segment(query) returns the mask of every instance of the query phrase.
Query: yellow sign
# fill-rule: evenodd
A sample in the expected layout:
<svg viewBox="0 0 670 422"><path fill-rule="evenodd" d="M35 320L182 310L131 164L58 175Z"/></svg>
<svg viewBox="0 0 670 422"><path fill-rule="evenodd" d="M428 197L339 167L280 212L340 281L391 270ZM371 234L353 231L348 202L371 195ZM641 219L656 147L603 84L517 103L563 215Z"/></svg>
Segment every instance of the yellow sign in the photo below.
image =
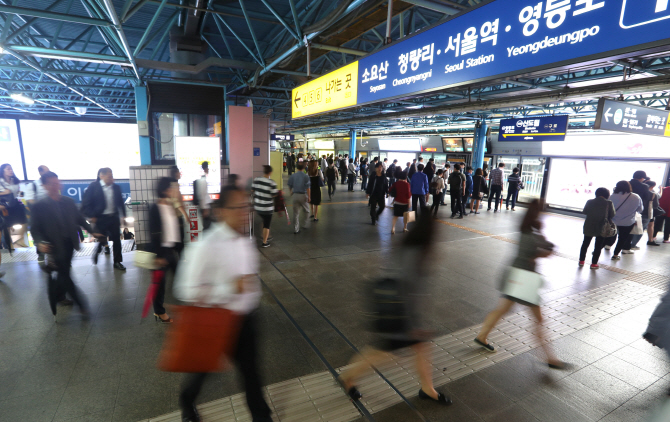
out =
<svg viewBox="0 0 670 422"><path fill-rule="evenodd" d="M666 126L664 134L665 137L670 137L670 114L666 120Z"/></svg>
<svg viewBox="0 0 670 422"><path fill-rule="evenodd" d="M358 62L354 62L350 64L292 90L292 117L297 118L356 105L357 101Z"/></svg>

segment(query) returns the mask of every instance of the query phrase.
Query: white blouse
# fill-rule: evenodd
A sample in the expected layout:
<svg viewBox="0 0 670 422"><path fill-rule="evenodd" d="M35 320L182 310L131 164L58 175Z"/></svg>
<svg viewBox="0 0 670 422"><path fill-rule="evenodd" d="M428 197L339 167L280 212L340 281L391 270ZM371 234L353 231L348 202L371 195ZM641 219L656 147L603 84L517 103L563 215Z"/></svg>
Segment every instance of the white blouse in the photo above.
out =
<svg viewBox="0 0 670 422"><path fill-rule="evenodd" d="M162 204L158 204L158 208L160 213L163 231L162 232L162 237L161 246L166 247L172 247L180 241L179 224L172 205Z"/></svg>

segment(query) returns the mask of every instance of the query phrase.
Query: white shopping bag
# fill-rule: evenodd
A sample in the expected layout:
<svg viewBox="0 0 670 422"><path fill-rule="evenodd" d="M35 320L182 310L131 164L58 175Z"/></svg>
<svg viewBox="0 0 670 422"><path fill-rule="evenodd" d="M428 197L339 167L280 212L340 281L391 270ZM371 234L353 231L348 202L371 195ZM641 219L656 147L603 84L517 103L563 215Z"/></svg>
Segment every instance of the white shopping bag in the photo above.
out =
<svg viewBox="0 0 670 422"><path fill-rule="evenodd" d="M544 279L540 274L522 269L511 267L507 273L506 279L503 286L502 293L506 295L535 305L539 305L540 301L539 291L544 283Z"/></svg>

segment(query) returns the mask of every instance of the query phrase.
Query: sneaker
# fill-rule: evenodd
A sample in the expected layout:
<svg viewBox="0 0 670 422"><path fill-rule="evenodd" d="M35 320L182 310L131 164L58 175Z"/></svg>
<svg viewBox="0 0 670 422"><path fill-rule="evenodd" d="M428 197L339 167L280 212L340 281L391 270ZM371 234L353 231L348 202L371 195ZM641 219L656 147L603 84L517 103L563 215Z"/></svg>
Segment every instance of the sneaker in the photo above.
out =
<svg viewBox="0 0 670 422"><path fill-rule="evenodd" d="M509 207L505 207L507 208L505 209L509 211Z"/></svg>
<svg viewBox="0 0 670 422"><path fill-rule="evenodd" d="M590 267L590 269L595 270L595 269L599 269L599 265L597 264L591 264Z"/></svg>
<svg viewBox="0 0 670 422"><path fill-rule="evenodd" d="M515 208L512 208L511 211L516 211Z"/></svg>
<svg viewBox="0 0 670 422"><path fill-rule="evenodd" d="M670 240L664 240L663 243L670 243Z"/></svg>
<svg viewBox="0 0 670 422"><path fill-rule="evenodd" d="M264 248L270 247L270 244L268 243L262 243L261 247Z"/></svg>
<svg viewBox="0 0 670 422"><path fill-rule="evenodd" d="M111 253L109 246L107 246L104 248L104 252L106 255L110 255Z"/></svg>
<svg viewBox="0 0 670 422"><path fill-rule="evenodd" d="M579 261L578 265L580 266L578 267L583 267L585 265L585 261Z"/></svg>
<svg viewBox="0 0 670 422"><path fill-rule="evenodd" d="M634 254L634 251L632 250L622 250L622 254ZM632 247L631 249L633 249Z"/></svg>
<svg viewBox="0 0 670 422"><path fill-rule="evenodd" d="M640 247L636 246L632 247L631 246L631 250L635 251L636 250L640 250Z"/></svg>
<svg viewBox="0 0 670 422"><path fill-rule="evenodd" d="M605 250L610 250L611 248L611 246L607 245L605 246L604 247Z"/></svg>
<svg viewBox="0 0 670 422"><path fill-rule="evenodd" d="M491 211L493 209L489 208L488 207L487 211Z"/></svg>
<svg viewBox="0 0 670 422"><path fill-rule="evenodd" d="M453 214L449 217L452 219L456 218L456 214Z"/></svg>
<svg viewBox="0 0 670 422"><path fill-rule="evenodd" d="M618 255L614 255L610 258L613 260L619 260L622 258Z"/></svg>
<svg viewBox="0 0 670 422"><path fill-rule="evenodd" d="M465 217L461 214L456 218L458 219L462 219Z"/></svg>
<svg viewBox="0 0 670 422"><path fill-rule="evenodd" d="M651 241L652 242L647 242L647 245L650 246L659 246L661 245L655 242Z"/></svg>

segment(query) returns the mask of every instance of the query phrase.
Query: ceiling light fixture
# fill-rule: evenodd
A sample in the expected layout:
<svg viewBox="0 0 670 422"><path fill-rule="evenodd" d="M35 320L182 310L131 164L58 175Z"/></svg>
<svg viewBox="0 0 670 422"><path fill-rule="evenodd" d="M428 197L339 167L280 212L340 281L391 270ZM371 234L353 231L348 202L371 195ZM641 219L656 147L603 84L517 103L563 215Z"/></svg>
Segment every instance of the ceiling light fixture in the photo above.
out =
<svg viewBox="0 0 670 422"><path fill-rule="evenodd" d="M32 98L22 94L14 93L9 95L11 96L10 97L15 100L26 104L33 105L35 102Z"/></svg>

